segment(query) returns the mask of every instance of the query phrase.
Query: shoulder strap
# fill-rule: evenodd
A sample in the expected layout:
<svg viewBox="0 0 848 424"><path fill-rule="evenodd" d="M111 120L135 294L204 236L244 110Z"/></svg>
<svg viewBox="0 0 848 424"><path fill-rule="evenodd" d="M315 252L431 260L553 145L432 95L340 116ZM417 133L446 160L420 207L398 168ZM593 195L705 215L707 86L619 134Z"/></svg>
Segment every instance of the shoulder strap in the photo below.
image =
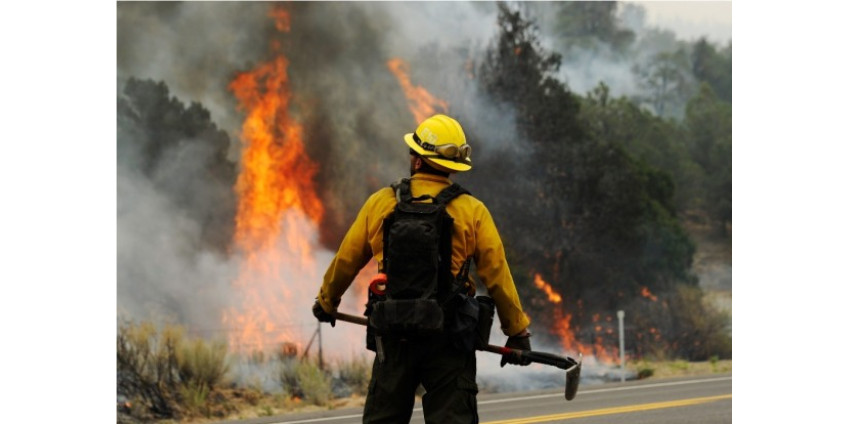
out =
<svg viewBox="0 0 848 424"><path fill-rule="evenodd" d="M391 186L395 193L398 204L402 202L407 203L422 201L432 198L434 203L440 203L439 197L435 197L425 194L417 197L413 197L411 191L411 182L410 178L402 178L402 179L392 184ZM455 194L449 193L450 197L443 200L445 204L463 192L469 193L454 183L453 185L443 190L439 195L455 186L463 191Z"/></svg>
<svg viewBox="0 0 848 424"><path fill-rule="evenodd" d="M409 178L403 178L390 185L395 193L397 201L408 203L412 201L424 200L433 197L428 195L413 197L411 191ZM457 197L463 194L471 194L470 192L456 183L453 183L441 191L434 199L434 203L445 204L445 205Z"/></svg>
<svg viewBox="0 0 848 424"><path fill-rule="evenodd" d="M410 178L403 178L390 185L395 193L396 197L398 203L405 202L403 203L408 203L412 201L412 198L410 186Z"/></svg>
<svg viewBox="0 0 848 424"><path fill-rule="evenodd" d="M471 194L470 192L462 187L458 183L454 183L443 190L436 196L434 202L437 203L446 205L455 198L463 194Z"/></svg>

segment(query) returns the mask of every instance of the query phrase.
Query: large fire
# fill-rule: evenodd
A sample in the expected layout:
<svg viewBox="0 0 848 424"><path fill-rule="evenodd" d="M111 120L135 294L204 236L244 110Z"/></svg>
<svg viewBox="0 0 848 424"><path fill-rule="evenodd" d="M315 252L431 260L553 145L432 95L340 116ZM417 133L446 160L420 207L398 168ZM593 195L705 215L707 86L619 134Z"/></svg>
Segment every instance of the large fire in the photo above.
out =
<svg viewBox="0 0 848 424"><path fill-rule="evenodd" d="M409 65L401 59L397 58L393 58L387 62L388 69L394 74L402 88L407 99L408 107L415 119L416 123L420 123L427 118L439 112L443 113L447 113L448 109L448 103L434 96L422 87L412 84L409 74Z"/></svg>
<svg viewBox="0 0 848 424"><path fill-rule="evenodd" d="M241 133L242 149L240 174L235 187L238 197L234 244L242 259L239 275L233 284L241 294L241 307L233 307L224 312L223 323L231 329L229 340L231 348L238 351L263 351L286 342L303 343L302 327L297 325L291 308L308 308L308 305L293 305L285 301L295 298L295 291L314 291L316 282L313 246L316 225L321 221L324 209L314 190L313 179L318 167L306 155L302 137L304 129L289 115L290 91L287 71L288 61L281 51L279 43L273 43L273 59L259 64L252 70L239 73L228 86L239 102L239 109L246 114ZM270 14L278 31L287 32L289 28L289 15L284 9L275 6Z"/></svg>

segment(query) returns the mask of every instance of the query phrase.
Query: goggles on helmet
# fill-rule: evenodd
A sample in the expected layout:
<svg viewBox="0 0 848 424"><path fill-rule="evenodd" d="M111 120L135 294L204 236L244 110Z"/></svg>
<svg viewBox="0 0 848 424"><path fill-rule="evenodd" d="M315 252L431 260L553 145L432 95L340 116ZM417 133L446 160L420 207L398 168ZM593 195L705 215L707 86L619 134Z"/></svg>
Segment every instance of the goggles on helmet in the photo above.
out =
<svg viewBox="0 0 848 424"><path fill-rule="evenodd" d="M450 143L451 144L434 145L423 141L418 137L417 133L413 133L413 139L419 146L428 151L436 153L436 155L421 155L426 157L439 158L451 160L457 162L468 162L468 158L471 153L471 148L467 143L460 146Z"/></svg>

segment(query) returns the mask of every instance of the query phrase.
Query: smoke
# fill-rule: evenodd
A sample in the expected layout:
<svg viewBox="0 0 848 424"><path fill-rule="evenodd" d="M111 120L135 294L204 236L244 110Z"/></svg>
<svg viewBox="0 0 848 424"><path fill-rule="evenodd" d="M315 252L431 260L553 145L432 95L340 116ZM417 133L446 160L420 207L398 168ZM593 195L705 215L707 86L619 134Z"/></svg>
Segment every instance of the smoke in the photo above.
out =
<svg viewBox="0 0 848 424"><path fill-rule="evenodd" d="M477 88L475 71L482 53L496 34L496 5L488 2L295 2L287 6L291 11L291 32L282 35L274 32L269 3L215 2L154 3L122 2L118 4L118 87L120 91L132 77L164 82L178 100L199 102L210 113L210 119L229 135L226 158L235 167L239 150L238 139L243 118L227 86L235 75L268 58L270 40L278 40L290 62L289 70L293 96L293 115L304 125L307 153L320 167L315 181L326 212L313 244L318 251L313 269L314 285L305 292L315 293L331 256L367 196L408 173L407 148L400 138L416 126L398 82L385 65L394 56L409 62L412 81L449 103L449 112L462 122L474 151L475 171L481 175L498 175L490 158L504 151L517 152L522 148L515 127L515 112L491 102ZM216 336L223 335L220 312L237 304L238 297L231 285L238 272L238 260L224 249L209 247L203 232L210 222L190 211L221 208L233 186L201 178L185 179L186 175L201 175L209 169L207 161L219 151L188 137L162 153L152 169L145 171L146 154L139 139L155 138L150 129L119 125L118 202L118 312L137 319L165 317ZM604 79L615 95L637 92L630 61L614 59L606 46L595 52L578 51L564 61L560 76L577 93L588 91ZM360 353L364 335L358 327L342 324L324 334L327 349ZM512 382L522 382L517 366L500 371L494 355L481 355L480 375L509 375ZM308 310L312 299L307 297L293 301L302 334L310 336L315 323ZM346 294L342 307L354 313L362 312L361 281ZM179 199L207 198L187 209ZM545 40L554 49L554 40Z"/></svg>
<svg viewBox="0 0 848 424"><path fill-rule="evenodd" d="M506 145L514 132L509 114L499 113L478 94L474 80L472 59L478 56L496 31L495 6L470 3L296 3L292 5L291 33L282 39L291 64L290 71L297 112L306 129L306 146L311 157L322 165L316 181L327 211L321 227L321 243L334 250L362 203L373 192L407 174L407 147L402 141L402 135L413 131L417 124L406 105L406 100L397 80L386 65L388 59L397 58L408 62L413 83L425 87L435 96L449 102L449 112L462 122L468 134L476 136L471 142L477 152L484 152L489 146Z"/></svg>
<svg viewBox="0 0 848 424"><path fill-rule="evenodd" d="M170 197L157 188L153 181L130 167L119 164L117 176L117 192L118 206L117 217L118 309L119 317L181 323L200 331L212 331L220 329L220 310L226 303L229 291L229 284L237 269L235 264L219 253L198 247L203 245L201 225L182 208L178 207ZM154 173L154 179L163 178L174 171L170 165L165 165L162 170ZM177 157L195 150L193 145L172 153ZM119 134L119 138L127 134Z"/></svg>
<svg viewBox="0 0 848 424"><path fill-rule="evenodd" d="M197 101L210 111L213 121L233 135L240 124L240 119L234 112L235 102L226 88L234 72L248 66L267 50L267 33L271 24L267 16L269 8L268 3L240 2L134 2L118 4L117 9L118 86L120 90L129 77L165 81L176 97L186 101ZM234 145L230 158L235 158L237 153Z"/></svg>

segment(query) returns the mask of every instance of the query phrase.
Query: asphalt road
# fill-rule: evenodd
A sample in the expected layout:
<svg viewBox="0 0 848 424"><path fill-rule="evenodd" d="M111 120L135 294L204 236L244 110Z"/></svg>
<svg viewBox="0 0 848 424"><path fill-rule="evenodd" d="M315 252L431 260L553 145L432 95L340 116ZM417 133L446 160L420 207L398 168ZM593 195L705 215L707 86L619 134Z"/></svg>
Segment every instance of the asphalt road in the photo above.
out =
<svg viewBox="0 0 848 424"><path fill-rule="evenodd" d="M701 424L730 423L732 406L732 376L728 374L702 377L668 379L597 385L580 388L576 399L566 402L562 391L546 391L484 395L477 397L481 424L515 424L572 422L583 424L611 423L644 424L678 423ZM243 424L349 424L361 422L361 409L342 409L334 411L324 411L247 420L236 422ZM416 404L411 423L424 423L420 404Z"/></svg>

